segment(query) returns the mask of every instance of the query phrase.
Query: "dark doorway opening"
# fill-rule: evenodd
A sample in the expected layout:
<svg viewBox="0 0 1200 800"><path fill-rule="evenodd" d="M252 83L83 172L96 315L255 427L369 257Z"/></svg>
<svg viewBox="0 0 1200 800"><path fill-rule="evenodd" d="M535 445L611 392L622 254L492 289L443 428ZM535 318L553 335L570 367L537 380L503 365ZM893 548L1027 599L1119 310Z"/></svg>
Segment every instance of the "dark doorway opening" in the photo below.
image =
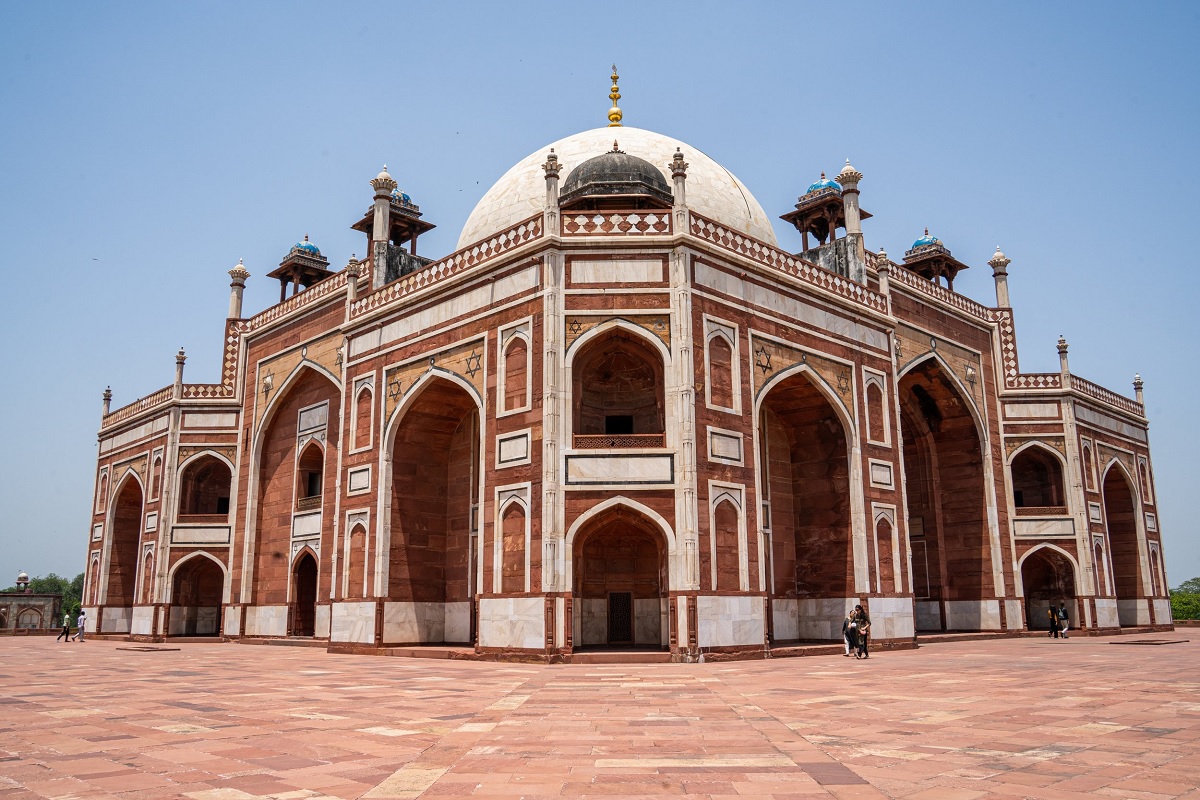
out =
<svg viewBox="0 0 1200 800"><path fill-rule="evenodd" d="M609 594L608 611L608 644L633 644L633 605L631 592L613 592Z"/></svg>
<svg viewBox="0 0 1200 800"><path fill-rule="evenodd" d="M305 553L296 564L293 573L294 600L292 607L292 625L291 636L315 636L315 611L317 591L317 563L310 553Z"/></svg>

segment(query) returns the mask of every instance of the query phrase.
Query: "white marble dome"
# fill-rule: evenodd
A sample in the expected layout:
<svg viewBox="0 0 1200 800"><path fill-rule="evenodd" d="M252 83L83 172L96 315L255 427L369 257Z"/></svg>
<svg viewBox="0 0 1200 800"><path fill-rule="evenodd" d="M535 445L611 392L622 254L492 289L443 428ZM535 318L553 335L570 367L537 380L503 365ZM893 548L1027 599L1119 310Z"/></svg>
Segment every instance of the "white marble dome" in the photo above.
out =
<svg viewBox="0 0 1200 800"><path fill-rule="evenodd" d="M697 149L670 137L647 130L623 126L597 128L569 136L544 146L520 161L503 175L479 201L466 222L456 246L460 249L486 238L544 210L546 190L542 165L552 147L558 158L563 180L582 162L611 150L615 139L621 151L647 160L661 171L668 185L672 183L669 165L678 147L688 164L686 198L687 206L699 214L772 245L778 244L769 219L750 191L729 171Z"/></svg>

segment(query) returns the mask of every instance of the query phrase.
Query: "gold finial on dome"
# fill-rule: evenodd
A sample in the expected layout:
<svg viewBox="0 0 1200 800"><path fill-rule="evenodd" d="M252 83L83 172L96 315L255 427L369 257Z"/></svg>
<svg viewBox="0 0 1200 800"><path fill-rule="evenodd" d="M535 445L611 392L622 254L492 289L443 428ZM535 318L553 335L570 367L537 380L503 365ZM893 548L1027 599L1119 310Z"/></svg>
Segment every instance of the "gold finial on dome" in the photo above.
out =
<svg viewBox="0 0 1200 800"><path fill-rule="evenodd" d="M611 91L609 96L613 104L608 113L609 127L621 127L623 114L617 103L621 96L618 85L619 77L615 63L612 67L612 73L611 78L612 82Z"/></svg>

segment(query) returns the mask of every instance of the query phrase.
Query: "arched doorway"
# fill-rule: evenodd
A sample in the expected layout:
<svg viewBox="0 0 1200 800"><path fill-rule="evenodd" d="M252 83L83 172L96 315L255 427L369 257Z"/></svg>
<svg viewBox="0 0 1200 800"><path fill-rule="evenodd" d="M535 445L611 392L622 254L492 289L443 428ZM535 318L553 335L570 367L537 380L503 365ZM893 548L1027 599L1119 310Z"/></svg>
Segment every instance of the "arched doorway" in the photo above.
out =
<svg viewBox="0 0 1200 800"><path fill-rule="evenodd" d="M224 573L221 567L207 556L191 556L177 567L172 584L172 603L170 611L170 635L187 636L218 636L220 632L221 613L224 585Z"/></svg>
<svg viewBox="0 0 1200 800"><path fill-rule="evenodd" d="M807 371L800 371L774 384L761 402L759 418L760 444L760 487L766 507L768 591L771 599L770 634L775 641L826 640L834 636L831 621L820 601L845 601L856 596L854 562L851 531L851 503L847 433L841 417Z"/></svg>
<svg viewBox="0 0 1200 800"><path fill-rule="evenodd" d="M409 404L395 430L391 454L391 495L388 597L392 603L404 603L409 610L401 614L408 622L391 625L385 621L384 642L391 644L469 642L474 640L474 616L472 612L474 564L478 561L479 412L474 396L454 381L438 376L429 379ZM493 559L484 557L483 591L493 592ZM531 570L540 575L540 559L532 558ZM485 553L493 553L490 541L485 544Z"/></svg>
<svg viewBox="0 0 1200 800"><path fill-rule="evenodd" d="M1041 446L1033 445L1016 454L1010 464L1014 507L1046 514L1066 514L1066 507L1062 467L1059 459Z"/></svg>
<svg viewBox="0 0 1200 800"><path fill-rule="evenodd" d="M318 570L316 560L310 551L305 550L297 560L292 571L292 600L289 611L291 620L290 636L310 637L315 635L315 626Z"/></svg>
<svg viewBox="0 0 1200 800"><path fill-rule="evenodd" d="M1056 608L1065 601L1071 617L1073 626L1079 624L1079 616L1076 599L1075 582L1075 571L1071 561L1065 554L1053 548L1043 547L1028 554L1022 563L1021 572L1026 611L1026 623L1029 630L1049 631L1050 618L1048 612L1052 605Z"/></svg>
<svg viewBox="0 0 1200 800"><path fill-rule="evenodd" d="M1113 593L1117 601L1119 621L1122 626L1135 626L1149 623L1148 615L1140 619L1139 608L1144 605L1141 601L1145 595L1142 580L1141 561L1139 553L1135 495L1130 479L1118 465L1112 464L1105 474L1102 485L1105 521L1109 543L1109 555L1113 580Z"/></svg>
<svg viewBox="0 0 1200 800"><path fill-rule="evenodd" d="M227 519L230 507L232 473L228 465L222 460L212 455L202 455L189 462L182 472L180 479L179 522L220 521Z"/></svg>
<svg viewBox="0 0 1200 800"><path fill-rule="evenodd" d="M138 571L138 553L143 514L143 497L142 484L130 473L120 487L111 511L111 535L106 592L102 600L106 610L99 622L104 632L128 632L132 618L132 608L135 603Z"/></svg>
<svg viewBox="0 0 1200 800"><path fill-rule="evenodd" d="M572 548L574 610L573 639L575 647L634 647L665 648L669 642L668 606L669 580L666 542L656 525L637 511L618 505L589 520L575 536Z"/></svg>
<svg viewBox="0 0 1200 800"><path fill-rule="evenodd" d="M903 376L899 384L903 449L916 622L917 630L979 630L983 623L983 600L995 600L986 511L983 459L980 433L967 400L936 359L929 358Z"/></svg>

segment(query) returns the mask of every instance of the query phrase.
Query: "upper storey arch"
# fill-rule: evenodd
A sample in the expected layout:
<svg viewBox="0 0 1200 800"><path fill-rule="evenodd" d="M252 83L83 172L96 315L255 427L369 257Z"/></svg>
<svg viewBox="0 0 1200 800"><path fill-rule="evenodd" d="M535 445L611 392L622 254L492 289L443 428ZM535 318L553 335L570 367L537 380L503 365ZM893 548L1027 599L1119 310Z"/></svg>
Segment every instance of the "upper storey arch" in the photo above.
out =
<svg viewBox="0 0 1200 800"><path fill-rule="evenodd" d="M588 160L612 151L614 139L623 152L654 165L662 173L665 186L672 181L667 167L678 148L689 164L687 175L687 206L699 214L774 246L778 244L770 220L750 191L730 172L698 149L678 140L647 130L630 127L603 127L571 135L536 150L505 173L480 200L469 217L459 237L457 248L463 248L545 210L546 200L545 174L540 167L553 147L565 175Z"/></svg>

